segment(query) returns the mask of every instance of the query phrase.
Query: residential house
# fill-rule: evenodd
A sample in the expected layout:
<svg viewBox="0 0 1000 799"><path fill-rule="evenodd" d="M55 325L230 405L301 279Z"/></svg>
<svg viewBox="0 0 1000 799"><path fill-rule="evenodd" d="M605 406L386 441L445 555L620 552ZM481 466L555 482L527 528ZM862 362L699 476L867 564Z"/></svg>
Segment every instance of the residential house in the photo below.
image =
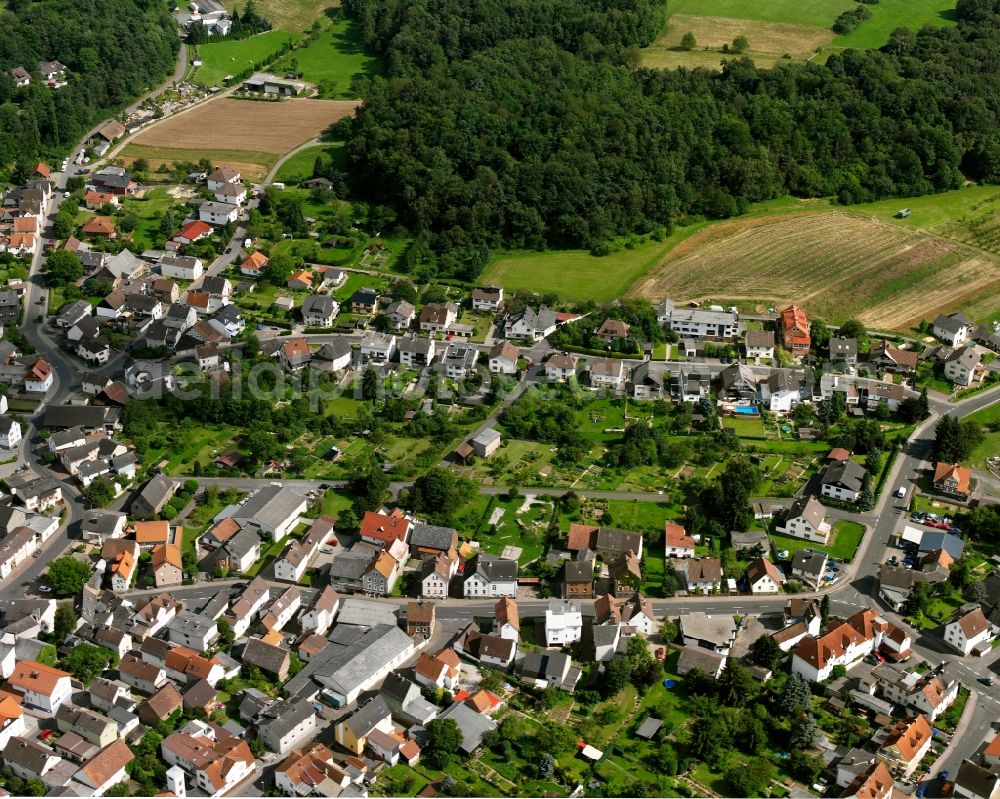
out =
<svg viewBox="0 0 1000 799"><path fill-rule="evenodd" d="M718 679L725 667L727 660L727 655L712 650L693 645L684 645L680 650L676 668L678 676L684 676L697 668L703 674L714 679Z"/></svg>
<svg viewBox="0 0 1000 799"><path fill-rule="evenodd" d="M599 557L606 561L611 561L630 551L635 553L641 559L643 551L643 538L641 533L577 523L571 523L568 534L566 548L571 552L578 552L587 549L594 550Z"/></svg>
<svg viewBox="0 0 1000 799"><path fill-rule="evenodd" d="M13 673L7 679L7 684L21 695L23 706L36 709L53 716L63 703L69 700L72 692L70 674L66 672L35 661L23 660L16 663Z"/></svg>
<svg viewBox="0 0 1000 799"><path fill-rule="evenodd" d="M577 356L567 353L555 353L550 356L546 362L545 367L545 374L547 379L552 380L567 380L576 375L577 360Z"/></svg>
<svg viewBox="0 0 1000 799"><path fill-rule="evenodd" d="M155 693L168 681L164 669L128 653L120 662L118 670L120 680L138 692L151 695Z"/></svg>
<svg viewBox="0 0 1000 799"><path fill-rule="evenodd" d="M878 650L896 628L874 610L869 609L858 612L843 622L834 623L821 635L803 637L793 648L792 671L811 681L821 682L829 677L836 666L842 665L849 669L858 663L866 655Z"/></svg>
<svg viewBox="0 0 1000 799"><path fill-rule="evenodd" d="M386 307L383 313L391 322L397 332L408 330L411 326L416 316L416 310L411 302L404 300L395 300Z"/></svg>
<svg viewBox="0 0 1000 799"><path fill-rule="evenodd" d="M990 651L990 645L995 634L994 628L986 618L981 607L977 605L966 605L958 609L944 628L944 641L966 656L974 653L982 655Z"/></svg>
<svg viewBox="0 0 1000 799"><path fill-rule="evenodd" d="M407 605L406 617L407 633L412 637L419 636L429 640L432 635L435 623L435 603L426 601L409 601Z"/></svg>
<svg viewBox="0 0 1000 799"><path fill-rule="evenodd" d="M85 221L80 231L86 236L90 236L114 240L117 236L117 229L112 219L108 217L95 215Z"/></svg>
<svg viewBox="0 0 1000 799"><path fill-rule="evenodd" d="M563 646L581 641L582 636L583 622L580 601L575 599L550 599L544 617L546 646Z"/></svg>
<svg viewBox="0 0 1000 799"><path fill-rule="evenodd" d="M598 358L590 361L589 368L590 384L593 389L607 389L616 393L624 389L625 371L623 362L616 359Z"/></svg>
<svg viewBox="0 0 1000 799"><path fill-rule="evenodd" d="M929 750L932 740L932 729L924 715L917 715L914 719L902 720L887 730L881 738L881 744L877 752L877 759L886 764L892 774L905 779L910 777Z"/></svg>
<svg viewBox="0 0 1000 799"><path fill-rule="evenodd" d="M470 376L474 370L479 353L477 348L470 345L448 344L442 357L441 364L442 370L445 376L454 380L464 380Z"/></svg>
<svg viewBox="0 0 1000 799"><path fill-rule="evenodd" d="M306 535L301 540L293 540L282 554L274 563L274 573L275 579L296 583L302 580L311 560L319 553L320 549L332 534L335 521L333 517L324 516L314 521Z"/></svg>
<svg viewBox="0 0 1000 799"><path fill-rule="evenodd" d="M175 494L179 484L161 475L157 475L150 479L136 498L132 502L130 508L133 515L141 519L149 519L157 515Z"/></svg>
<svg viewBox="0 0 1000 799"><path fill-rule="evenodd" d="M804 581L815 588L819 587L827 573L828 562L826 553L808 548L804 548L795 552L792 562L791 569L792 576Z"/></svg>
<svg viewBox="0 0 1000 799"><path fill-rule="evenodd" d="M222 226L231 223L236 222L239 216L240 210L238 205L221 202L206 201L202 203L199 209L199 220L205 223L215 226Z"/></svg>
<svg viewBox="0 0 1000 799"><path fill-rule="evenodd" d="M302 270L292 275L286 282L286 287L293 290L307 291L311 289L313 285L313 280L312 273L307 270Z"/></svg>
<svg viewBox="0 0 1000 799"><path fill-rule="evenodd" d="M488 355L489 371L496 374L504 374L511 375L516 374L519 355L519 351L514 345L507 341L501 341L494 346L490 351Z"/></svg>
<svg viewBox="0 0 1000 799"><path fill-rule="evenodd" d="M539 688L553 687L568 691L573 691L581 675L581 670L573 665L569 655L557 650L547 649L545 650L528 652L520 666L521 674L526 681L532 682ZM452 707L465 707L465 704L455 703ZM447 717L451 708L440 717Z"/></svg>
<svg viewBox="0 0 1000 799"><path fill-rule="evenodd" d="M158 262L158 267L161 274L166 278L173 278L190 281L199 279L204 274L204 265L201 259L193 256L177 255L163 255Z"/></svg>
<svg viewBox="0 0 1000 799"><path fill-rule="evenodd" d="M303 323L308 327L321 327L325 328L332 327L335 318L339 310L339 305L335 300L327 295L309 295L303 302L301 309Z"/></svg>
<svg viewBox="0 0 1000 799"><path fill-rule="evenodd" d="M941 674L907 671L884 662L873 669L872 673L877 693L887 700L899 705L916 714L922 714L932 723L949 708L957 698L961 683L945 669Z"/></svg>
<svg viewBox="0 0 1000 799"><path fill-rule="evenodd" d="M352 713L338 721L334 729L334 738L339 745L356 755L362 754L368 742L368 737L377 730L386 733L394 732L391 713L386 702L380 697L376 697Z"/></svg>
<svg viewBox="0 0 1000 799"><path fill-rule="evenodd" d="M111 539L123 538L125 534L126 513L118 511L111 511L100 509L93 509L85 512L81 525L81 532L84 541L94 545L102 546L105 541Z"/></svg>
<svg viewBox="0 0 1000 799"><path fill-rule="evenodd" d="M944 376L953 383L959 386L969 386L976 378L982 360L981 356L973 345L953 351L945 360L944 367Z"/></svg>
<svg viewBox="0 0 1000 799"><path fill-rule="evenodd" d="M428 303L421 310L419 316L419 327L421 331L431 333L446 333L458 319L459 306L451 301L441 303Z"/></svg>
<svg viewBox="0 0 1000 799"><path fill-rule="evenodd" d="M820 471L819 478L822 495L838 500L851 503L856 503L860 500L866 476L866 470L857 462L848 458L830 462Z"/></svg>
<svg viewBox="0 0 1000 799"><path fill-rule="evenodd" d="M717 558L687 558L674 563L674 570L680 579L685 591L706 593L721 590L723 574L721 560Z"/></svg>
<svg viewBox="0 0 1000 799"><path fill-rule="evenodd" d="M516 560L508 560L484 553L479 553L466 564L465 574L467 575L463 585L463 594L465 598L481 598L516 597L517 589L518 564Z"/></svg>
<svg viewBox="0 0 1000 799"><path fill-rule="evenodd" d="M287 678L290 665L290 651L282 647L271 644L258 638L250 638L247 642L241 655L241 662L245 665L255 667L265 674L276 678L279 683L284 683Z"/></svg>
<svg viewBox="0 0 1000 799"><path fill-rule="evenodd" d="M801 384L799 374L791 369L772 369L766 380L759 384L762 403L773 413L790 413L802 399Z"/></svg>
<svg viewBox="0 0 1000 799"><path fill-rule="evenodd" d="M138 705L136 712L141 722L149 727L154 727L161 722L165 721L174 713L183 710L183 699L181 694L172 682L167 681L158 691Z"/></svg>
<svg viewBox="0 0 1000 799"><path fill-rule="evenodd" d="M542 340L554 332L557 326L557 318L556 313L542 306L537 312L528 306L506 319L505 328L505 337L512 339L524 339L535 342Z"/></svg>
<svg viewBox="0 0 1000 799"><path fill-rule="evenodd" d="M593 334L594 337L601 340L604 344L610 346L614 344L616 340L627 340L630 334L631 326L622 320L606 318L598 328L594 329Z"/></svg>
<svg viewBox="0 0 1000 799"><path fill-rule="evenodd" d="M432 559L425 559L421 565L421 586L420 597L428 599L448 599L451 581L457 572L458 566L458 557L454 550L450 550L446 553L440 553Z"/></svg>
<svg viewBox="0 0 1000 799"><path fill-rule="evenodd" d="M520 632L519 612L517 604L511 598L505 597L497 601L494 609L495 625L494 631L499 637L519 642Z"/></svg>
<svg viewBox="0 0 1000 799"><path fill-rule="evenodd" d="M891 799L895 794L895 783L886 765L882 762L877 762L857 775L846 787L840 797L855 799Z"/></svg>
<svg viewBox="0 0 1000 799"><path fill-rule="evenodd" d="M639 589L643 581L643 573L640 559L634 552L630 551L607 563L611 592L616 596L633 592Z"/></svg>
<svg viewBox="0 0 1000 799"><path fill-rule="evenodd" d="M856 338L835 336L830 338L828 345L829 357L831 362L835 364L844 364L852 366L858 362L858 343Z"/></svg>
<svg viewBox="0 0 1000 799"><path fill-rule="evenodd" d="M767 594L777 594L786 581L784 576L778 567L773 564L768 558L759 557L750 562L747 568L746 577L752 595Z"/></svg>
<svg viewBox="0 0 1000 799"><path fill-rule="evenodd" d="M757 404L759 388L758 379L752 368L744 364L735 363L727 366L720 372L719 376L721 383L723 397L728 400L751 404Z"/></svg>
<svg viewBox="0 0 1000 799"><path fill-rule="evenodd" d="M293 750L288 756L274 771L275 786L287 796L329 796L338 795L352 783L352 777L335 763L333 754L328 747L318 742L313 742L307 748Z"/></svg>
<svg viewBox="0 0 1000 799"><path fill-rule="evenodd" d="M970 468L963 467L958 464L951 464L940 462L935 464L935 471L933 482L934 490L963 501L967 501L971 495L972 491L971 486L972 472Z"/></svg>
<svg viewBox="0 0 1000 799"><path fill-rule="evenodd" d="M324 587L310 608L300 616L299 623L303 632L310 632L320 635L325 635L332 625L340 605L340 597L330 585Z"/></svg>
<svg viewBox="0 0 1000 799"><path fill-rule="evenodd" d="M504 291L501 287L486 286L473 289L471 296L473 310L477 312L483 312L494 313L500 310L503 302Z"/></svg>
<svg viewBox="0 0 1000 799"><path fill-rule="evenodd" d="M409 537L410 553L411 557L436 557L440 554L449 552L458 547L458 533L454 528L431 525L420 522L415 522L410 530Z"/></svg>
<svg viewBox="0 0 1000 799"><path fill-rule="evenodd" d="M969 340L975 328L974 324L963 315L959 313L948 315L940 315L932 322L932 332L935 338L952 347L958 347Z"/></svg>
<svg viewBox="0 0 1000 799"><path fill-rule="evenodd" d="M423 367L431 364L435 358L436 344L434 338L418 338L413 335L399 339L397 348L401 365Z"/></svg>
<svg viewBox="0 0 1000 799"><path fill-rule="evenodd" d="M954 795L963 799L1000 799L1000 776L995 770L985 768L966 759L962 761L955 776L953 789Z"/></svg>
<svg viewBox="0 0 1000 799"><path fill-rule="evenodd" d="M371 288L363 287L355 291L349 300L351 312L353 314L365 316L370 316L374 315L378 307L378 303L380 298L378 292Z"/></svg>
<svg viewBox="0 0 1000 799"><path fill-rule="evenodd" d="M483 458L489 458L499 447L501 443L501 433L494 428L488 428L476 434L469 442L472 448L473 454L478 457Z"/></svg>
<svg viewBox="0 0 1000 799"><path fill-rule="evenodd" d="M24 374L24 390L28 392L42 394L46 393L53 384L54 376L54 372L52 367L45 359L40 358L35 358L28 362L26 370Z"/></svg>
<svg viewBox="0 0 1000 799"><path fill-rule="evenodd" d="M214 643L218 639L219 633L216 621L188 610L180 610L167 626L168 640L182 644L199 652L206 652Z"/></svg>
<svg viewBox="0 0 1000 799"><path fill-rule="evenodd" d="M652 400L659 399L664 394L664 373L655 368L651 361L646 361L633 368L628 384L628 390L633 397L640 400Z"/></svg>
<svg viewBox="0 0 1000 799"><path fill-rule="evenodd" d="M303 338L291 338L285 340L278 351L279 360L286 371L297 371L309 364L311 356L307 340Z"/></svg>
<svg viewBox="0 0 1000 799"><path fill-rule="evenodd" d="M685 645L703 648L727 656L735 640L738 629L732 615L709 615L702 612L695 612L680 615L679 620L679 629Z"/></svg>
<svg viewBox="0 0 1000 799"><path fill-rule="evenodd" d="M388 596L392 591L399 576L402 564L398 561L386 550L381 550L375 556L362 576L362 582L365 593L372 596Z"/></svg>
<svg viewBox="0 0 1000 799"><path fill-rule="evenodd" d="M791 305L780 312L779 321L781 328L783 348L796 357L801 357L807 354L811 345L810 326L807 317L803 310L795 305Z"/></svg>
<svg viewBox="0 0 1000 799"><path fill-rule="evenodd" d="M301 606L301 591L295 587L290 587L271 603L261 616L261 625L268 631L281 631L295 615Z"/></svg>
<svg viewBox="0 0 1000 799"><path fill-rule="evenodd" d="M370 511L365 513L360 526L360 536L362 540L380 546L387 546L398 540L407 543L409 538L412 522L401 509L397 508L388 514Z"/></svg>
<svg viewBox="0 0 1000 799"><path fill-rule="evenodd" d="M267 708L256 723L258 734L268 750L280 754L286 754L297 744L311 738L319 728L320 718L311 702L304 699L291 698L274 704Z"/></svg>
<svg viewBox="0 0 1000 799"><path fill-rule="evenodd" d="M773 331L757 330L747 330L745 337L745 347L746 359L759 363L761 359L774 359L775 338Z"/></svg>
<svg viewBox="0 0 1000 799"><path fill-rule="evenodd" d="M591 559L586 560L568 560L563 562L557 577L557 581L562 587L562 595L567 598L592 598L594 589L595 560Z"/></svg>
<svg viewBox="0 0 1000 799"><path fill-rule="evenodd" d="M106 746L118 738L118 727L115 722L95 711L75 705L70 700L62 703L54 715L59 731L64 733L71 732L75 733L85 740L98 748Z"/></svg>
<svg viewBox="0 0 1000 799"><path fill-rule="evenodd" d="M10 450L16 449L19 445L22 437L20 423L16 420L8 416L0 416L0 447Z"/></svg>
<svg viewBox="0 0 1000 799"><path fill-rule="evenodd" d="M246 741L236 736L230 735L221 728L204 722L194 721L162 740L161 751L165 762L171 766L177 766L194 782L197 789L209 796L221 796L230 792L254 773L256 761Z"/></svg>
<svg viewBox="0 0 1000 799"><path fill-rule="evenodd" d="M321 371L330 372L338 372L348 368L353 360L353 348L348 341L339 338L334 341L323 344L312 357L311 368Z"/></svg>
<svg viewBox="0 0 1000 799"><path fill-rule="evenodd" d="M725 310L720 307L704 308L677 308L668 299L655 306L657 318L661 325L677 333L681 338L704 339L723 341L732 341L738 338L740 328L738 314L735 309Z"/></svg>
<svg viewBox="0 0 1000 799"><path fill-rule="evenodd" d="M487 732L497 729L497 724L488 716L477 711L464 702L454 702L441 714L440 718L453 720L458 727L462 737L459 750L464 756L469 756L481 745L483 737Z"/></svg>
<svg viewBox="0 0 1000 799"><path fill-rule="evenodd" d="M163 544L153 548L150 566L154 577L155 587L161 588L179 585L183 582L183 567L180 547L175 544Z"/></svg>
<svg viewBox="0 0 1000 799"><path fill-rule="evenodd" d="M899 348L885 340L872 341L869 353L869 361L878 368L905 374L915 373L919 356L918 352Z"/></svg>
<svg viewBox="0 0 1000 799"><path fill-rule="evenodd" d="M362 339L360 347L360 357L364 363L389 363L396 351L396 336L389 334L384 334L377 331L368 331Z"/></svg>
<svg viewBox="0 0 1000 799"><path fill-rule="evenodd" d="M233 167L222 165L217 167L205 177L207 188L214 191L227 185L236 186L242 183L242 177L240 171Z"/></svg>
<svg viewBox="0 0 1000 799"><path fill-rule="evenodd" d="M803 539L824 545L828 543L832 527L826 519L826 512L824 506L813 496L805 496L797 499L793 502L784 516L783 521L776 528L779 533Z"/></svg>
<svg viewBox="0 0 1000 799"><path fill-rule="evenodd" d="M669 521L664 521L665 558L687 558L694 557L695 551L695 539L687 534L686 530L682 525Z"/></svg>
<svg viewBox="0 0 1000 799"><path fill-rule="evenodd" d="M414 667L415 678L418 684L425 685L431 685L453 691L457 687L461 672L461 661L454 649L446 647L433 654L421 654L418 658Z"/></svg>
<svg viewBox="0 0 1000 799"><path fill-rule="evenodd" d="M259 278L263 273L267 266L269 261L268 257L259 251L255 251L247 256L240 264L240 271L243 275L254 278Z"/></svg>

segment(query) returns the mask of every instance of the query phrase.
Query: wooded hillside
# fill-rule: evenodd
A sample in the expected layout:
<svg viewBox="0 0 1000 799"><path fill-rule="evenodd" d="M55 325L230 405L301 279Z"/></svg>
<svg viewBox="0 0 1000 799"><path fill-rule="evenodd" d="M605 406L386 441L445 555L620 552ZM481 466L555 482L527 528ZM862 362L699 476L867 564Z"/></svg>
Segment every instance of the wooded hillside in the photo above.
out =
<svg viewBox="0 0 1000 799"><path fill-rule="evenodd" d="M474 278L496 247L582 246L599 250L616 235L666 228L684 214L721 218L739 213L751 202L790 193L800 196L838 195L844 203L928 193L957 187L964 177L995 182L1000 175L1000 140L996 132L1000 93L1000 0L960 0L958 28L897 31L882 51L845 51L822 64L786 65L763 71L747 60L731 63L721 72L639 70L635 49L651 41L664 22L661 4L574 0L470 2L443 0L347 0L346 9L361 24L367 46L386 56L387 76L370 82L362 109L350 125L347 148L355 189L368 199L390 207L400 223L419 234L415 247L437 251L441 270Z"/></svg>

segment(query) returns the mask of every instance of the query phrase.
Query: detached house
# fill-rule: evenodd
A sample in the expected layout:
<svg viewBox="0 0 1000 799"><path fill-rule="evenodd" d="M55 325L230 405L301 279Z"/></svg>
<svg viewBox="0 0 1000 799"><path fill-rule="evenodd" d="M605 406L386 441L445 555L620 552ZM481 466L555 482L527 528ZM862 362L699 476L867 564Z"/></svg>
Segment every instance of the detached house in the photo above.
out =
<svg viewBox="0 0 1000 799"><path fill-rule="evenodd" d="M786 581L780 569L767 558L757 558L748 565L746 577L752 595L767 594L777 594Z"/></svg>
<svg viewBox="0 0 1000 799"><path fill-rule="evenodd" d="M519 355L519 351L514 345L507 341L502 341L494 346L490 351L488 357L489 369L491 373L512 375L516 373Z"/></svg>
<svg viewBox="0 0 1000 799"><path fill-rule="evenodd" d="M762 359L774 359L775 338L773 331L755 330L748 330L745 337L745 345L746 359L758 362Z"/></svg>
<svg viewBox="0 0 1000 799"><path fill-rule="evenodd" d="M589 364L590 386L595 389L607 389L614 392L618 392L624 389L625 374L624 363L618 359L593 359Z"/></svg>
<svg viewBox="0 0 1000 799"><path fill-rule="evenodd" d="M828 463L821 471L819 477L822 495L831 498L856 504L860 498L866 475L866 470L858 463L848 458Z"/></svg>
<svg viewBox="0 0 1000 799"><path fill-rule="evenodd" d="M433 599L447 599L449 595L450 584L458 569L458 558L453 549L447 552L438 554L432 559L425 559L421 565L421 597Z"/></svg>
<svg viewBox="0 0 1000 799"><path fill-rule="evenodd" d="M505 334L507 338L518 339L524 339L537 342L545 338L556 330L557 324L557 317L555 312L542 306L537 313L529 307L525 307L524 309L508 318L505 327Z"/></svg>
<svg viewBox="0 0 1000 799"><path fill-rule="evenodd" d="M981 607L977 605L966 605L959 609L952 618L945 626L944 633L944 641L966 656L973 653L981 655L989 651L991 642L994 636L994 629L985 616Z"/></svg>
<svg viewBox="0 0 1000 799"><path fill-rule="evenodd" d="M302 303L301 310L303 322L307 327L320 327L327 328L332 326L339 309L338 302L326 295L310 295Z"/></svg>
<svg viewBox="0 0 1000 799"><path fill-rule="evenodd" d="M576 375L577 360L576 356L571 354L561 354L557 353L550 356L546 362L545 369L546 378L550 380L567 380Z"/></svg>
<svg viewBox="0 0 1000 799"><path fill-rule="evenodd" d="M797 499L787 511L781 524L776 528L779 533L803 539L824 545L828 543L829 538L832 527L826 520L826 512L824 507L813 495Z"/></svg>
<svg viewBox="0 0 1000 799"><path fill-rule="evenodd" d="M240 209L238 205L221 202L204 202L199 208L199 220L210 225L217 226L222 226L237 221L239 215Z"/></svg>
<svg viewBox="0 0 1000 799"><path fill-rule="evenodd" d="M667 520L664 524L665 556L669 558L685 558L694 557L695 551L695 543L694 538L687 534L686 529L681 525Z"/></svg>
<svg viewBox="0 0 1000 799"><path fill-rule="evenodd" d="M575 599L550 599L544 617L546 646L563 646L581 641L582 636L583 623L580 601Z"/></svg>
<svg viewBox="0 0 1000 799"><path fill-rule="evenodd" d="M720 590L723 576L721 560L716 558L686 558L675 565L675 571L681 579L684 589L689 592L699 591L705 593Z"/></svg>
<svg viewBox="0 0 1000 799"><path fill-rule="evenodd" d="M957 347L969 340L975 328L974 324L963 315L959 313L948 315L940 315L934 320L932 330L933 336L951 347Z"/></svg>
<svg viewBox="0 0 1000 799"><path fill-rule="evenodd" d="M499 287L487 286L489 287L475 288L472 292L471 297L473 310L477 312L498 312L503 304L504 289Z"/></svg>
<svg viewBox="0 0 1000 799"><path fill-rule="evenodd" d="M936 463L933 484L935 490L966 502L971 495L971 486L972 470L957 464Z"/></svg>
<svg viewBox="0 0 1000 799"><path fill-rule="evenodd" d="M801 357L808 353L811 343L809 322L804 311L796 306L792 305L782 310L779 317L784 348L795 357Z"/></svg>
<svg viewBox="0 0 1000 799"><path fill-rule="evenodd" d="M929 750L932 739L932 729L926 718L921 714L910 720L902 720L885 732L877 753L877 759L885 764L894 775L904 778L910 777Z"/></svg>
<svg viewBox="0 0 1000 799"><path fill-rule="evenodd" d="M447 331L457 320L459 309L458 305L450 302L444 303L429 303L422 308L419 317L419 326L421 331L432 333L442 333Z"/></svg>
<svg viewBox="0 0 1000 799"><path fill-rule="evenodd" d="M480 553L466 564L465 572L467 576L463 586L464 598L479 598L516 597L518 568L517 561L504 559L484 553Z"/></svg>
<svg viewBox="0 0 1000 799"><path fill-rule="evenodd" d="M969 386L975 379L981 363L981 357L978 351L972 345L961 349L957 349L948 356L944 364L944 371L945 377L955 384L961 386Z"/></svg>

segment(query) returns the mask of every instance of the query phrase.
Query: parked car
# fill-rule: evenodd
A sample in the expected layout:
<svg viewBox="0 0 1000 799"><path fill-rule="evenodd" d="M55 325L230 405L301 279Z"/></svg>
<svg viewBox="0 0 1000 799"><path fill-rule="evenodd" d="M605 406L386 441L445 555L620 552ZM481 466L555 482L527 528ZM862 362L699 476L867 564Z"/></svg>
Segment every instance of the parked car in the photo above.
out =
<svg viewBox="0 0 1000 799"><path fill-rule="evenodd" d="M38 588L39 592L44 593L50 593L52 592L52 588L50 586L46 585L40 585Z"/></svg>
<svg viewBox="0 0 1000 799"><path fill-rule="evenodd" d="M984 677L977 680L982 684L986 686L993 686L993 677Z"/></svg>

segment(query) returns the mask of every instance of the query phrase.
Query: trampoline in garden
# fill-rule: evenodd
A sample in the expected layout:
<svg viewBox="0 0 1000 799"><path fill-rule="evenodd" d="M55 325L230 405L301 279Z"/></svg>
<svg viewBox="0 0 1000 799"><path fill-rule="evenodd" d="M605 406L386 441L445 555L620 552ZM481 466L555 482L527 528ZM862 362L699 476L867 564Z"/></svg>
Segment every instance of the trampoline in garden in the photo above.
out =
<svg viewBox="0 0 1000 799"><path fill-rule="evenodd" d="M672 690L676 685L676 680L672 679L664 679L663 682L663 686L669 690Z"/></svg>

